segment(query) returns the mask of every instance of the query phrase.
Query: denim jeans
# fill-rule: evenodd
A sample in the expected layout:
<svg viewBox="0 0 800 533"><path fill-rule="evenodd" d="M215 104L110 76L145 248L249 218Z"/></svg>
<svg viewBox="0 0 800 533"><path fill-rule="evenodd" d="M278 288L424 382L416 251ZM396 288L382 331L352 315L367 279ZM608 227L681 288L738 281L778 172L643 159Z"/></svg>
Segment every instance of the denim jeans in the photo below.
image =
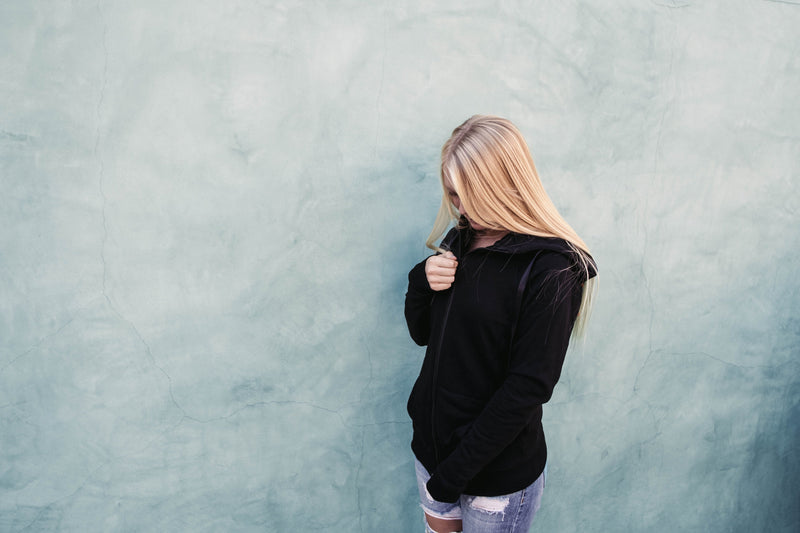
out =
<svg viewBox="0 0 800 533"><path fill-rule="evenodd" d="M422 510L427 514L436 518L462 520L463 533L527 533L534 517L540 506L545 482L546 470L529 486L519 491L507 495L491 497L462 495L457 503L438 502L431 497L425 486L431 476L422 464L415 459L416 474ZM426 533L437 533L428 526L426 521Z"/></svg>

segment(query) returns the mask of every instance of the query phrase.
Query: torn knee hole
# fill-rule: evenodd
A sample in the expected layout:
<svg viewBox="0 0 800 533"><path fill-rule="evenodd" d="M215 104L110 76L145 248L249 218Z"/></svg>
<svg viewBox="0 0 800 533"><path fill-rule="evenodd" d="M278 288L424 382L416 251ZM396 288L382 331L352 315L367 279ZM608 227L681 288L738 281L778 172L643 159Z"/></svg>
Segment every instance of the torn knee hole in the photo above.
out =
<svg viewBox="0 0 800 533"><path fill-rule="evenodd" d="M431 533L461 533L462 523L460 519L452 520L454 519L448 519L438 518L431 516L426 513L426 532Z"/></svg>
<svg viewBox="0 0 800 533"><path fill-rule="evenodd" d="M505 496L495 497L489 497L479 496L469 500L469 506L473 509L491 514L504 513L509 503L510 498Z"/></svg>
<svg viewBox="0 0 800 533"><path fill-rule="evenodd" d="M430 533L462 533L462 531L461 530L455 531L449 529L440 531L433 529L428 523L427 528L427 532Z"/></svg>

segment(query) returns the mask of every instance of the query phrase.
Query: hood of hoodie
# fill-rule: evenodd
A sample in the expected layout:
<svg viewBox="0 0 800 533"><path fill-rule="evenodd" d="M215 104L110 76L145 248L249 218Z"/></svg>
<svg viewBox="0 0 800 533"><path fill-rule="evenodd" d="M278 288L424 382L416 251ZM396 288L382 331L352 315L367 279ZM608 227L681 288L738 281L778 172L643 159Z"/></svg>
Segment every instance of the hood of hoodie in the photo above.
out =
<svg viewBox="0 0 800 533"><path fill-rule="evenodd" d="M563 254L573 259L577 262L576 253L564 239L553 237L544 237L510 232L485 250L513 255L544 251L551 251ZM470 242L475 235L475 231L468 227L463 228L454 228L450 230L442 241L440 248L454 252L457 258L466 253ZM597 266L591 255L586 254L589 268L589 279L597 275Z"/></svg>

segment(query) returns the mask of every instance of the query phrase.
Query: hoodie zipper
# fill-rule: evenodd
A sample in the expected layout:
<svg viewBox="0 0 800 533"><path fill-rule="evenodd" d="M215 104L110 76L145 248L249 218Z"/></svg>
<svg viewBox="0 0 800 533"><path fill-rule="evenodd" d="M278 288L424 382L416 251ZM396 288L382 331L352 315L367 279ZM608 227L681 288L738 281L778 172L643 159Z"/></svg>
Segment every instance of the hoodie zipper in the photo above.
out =
<svg viewBox="0 0 800 533"><path fill-rule="evenodd" d="M438 345L435 354L433 374L433 381L431 391L431 434L434 451L434 455L437 468L440 463L440 458L436 432L436 423L435 419L436 409L436 396L439 364L440 360L445 331L447 324L455 290L455 281L450 289L440 332ZM452 249L448 245L446 249Z"/></svg>
<svg viewBox="0 0 800 533"><path fill-rule="evenodd" d="M447 306L446 306L440 333L439 342L435 354L433 374L431 409L431 429L432 439L436 464L438 466L440 462L439 450L437 442L435 417L436 409L436 396L438 373L442 344L443 346L444 335L448 320L450 310L453 299L453 295L456 287L453 285L448 296Z"/></svg>

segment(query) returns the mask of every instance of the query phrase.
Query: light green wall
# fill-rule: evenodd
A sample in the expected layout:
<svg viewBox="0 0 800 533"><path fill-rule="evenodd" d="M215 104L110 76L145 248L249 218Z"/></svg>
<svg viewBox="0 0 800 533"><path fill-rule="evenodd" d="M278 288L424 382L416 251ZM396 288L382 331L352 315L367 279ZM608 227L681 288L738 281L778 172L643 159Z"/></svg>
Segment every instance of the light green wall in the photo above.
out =
<svg viewBox="0 0 800 533"><path fill-rule="evenodd" d="M407 269L426 255L423 245L438 205L437 156L451 129L474 112L507 115L525 132L545 185L560 210L590 245L600 266L600 291L585 344L572 346L557 393L544 411L550 451L548 484L535 532L794 532L800 528L800 392L799 177L800 171L800 4L790 1L652 1L266 2L248 1L26 2L5 0L0 7L0 531L422 531L414 486L405 401L424 354L409 340L401 314Z"/></svg>

